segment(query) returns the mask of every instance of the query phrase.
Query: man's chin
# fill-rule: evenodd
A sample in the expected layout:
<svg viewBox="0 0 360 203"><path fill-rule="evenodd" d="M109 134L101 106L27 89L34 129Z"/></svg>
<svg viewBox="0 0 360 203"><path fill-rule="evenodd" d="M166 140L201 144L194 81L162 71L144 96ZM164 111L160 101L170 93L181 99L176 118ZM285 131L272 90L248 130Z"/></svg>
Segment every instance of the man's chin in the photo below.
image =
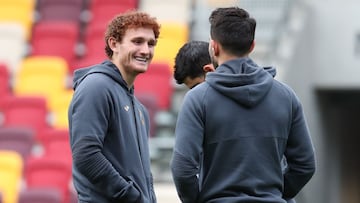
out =
<svg viewBox="0 0 360 203"><path fill-rule="evenodd" d="M148 68L147 66L145 67L140 67L142 68L138 67L140 68L136 68L136 72L140 73L139 74L147 72Z"/></svg>

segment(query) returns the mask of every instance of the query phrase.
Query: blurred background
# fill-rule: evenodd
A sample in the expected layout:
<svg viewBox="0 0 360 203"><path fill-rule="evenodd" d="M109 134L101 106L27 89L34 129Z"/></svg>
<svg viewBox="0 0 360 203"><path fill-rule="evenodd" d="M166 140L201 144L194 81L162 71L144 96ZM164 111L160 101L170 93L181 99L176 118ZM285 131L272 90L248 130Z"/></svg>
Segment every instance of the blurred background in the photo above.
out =
<svg viewBox="0 0 360 203"><path fill-rule="evenodd" d="M303 104L316 152L317 170L313 178L296 198L298 203L360 203L360 160L358 156L360 152L360 118L360 1L353 0L200 0L0 0L0 203L71 203L77 201L71 181L71 156L69 147L67 119L67 109L72 96L72 75L74 70L89 65L102 62L105 58L103 37L106 25L113 16L130 9L137 9L145 11L156 17L162 25L160 36L153 61L148 72L139 76L135 84L135 94L148 109L151 117L150 147L155 187L159 203L179 203L172 181L169 166L174 139L174 130L177 114L187 89L183 86L175 83L172 77L172 69L176 52L186 42L192 40L209 40L209 28L208 17L214 8L228 6L238 6L246 9L257 20L256 45L251 57L260 65L271 65L276 67L278 72L276 78L290 85L296 92Z"/></svg>

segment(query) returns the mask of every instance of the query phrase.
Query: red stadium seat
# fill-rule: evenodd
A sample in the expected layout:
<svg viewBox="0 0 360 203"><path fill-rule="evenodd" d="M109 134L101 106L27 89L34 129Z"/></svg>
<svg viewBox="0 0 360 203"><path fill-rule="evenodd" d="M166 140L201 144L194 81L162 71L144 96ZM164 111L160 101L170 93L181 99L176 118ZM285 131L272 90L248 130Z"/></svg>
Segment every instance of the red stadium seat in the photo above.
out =
<svg viewBox="0 0 360 203"><path fill-rule="evenodd" d="M11 81L11 77L9 73L8 69L5 64L0 64L0 97L8 96L8 95L12 94L11 89L10 83Z"/></svg>
<svg viewBox="0 0 360 203"><path fill-rule="evenodd" d="M44 148L44 152L46 156L51 157L56 160L67 162L70 167L72 163L72 157L70 148L69 137L69 131L66 129L51 129L44 131L41 139L40 137L40 141Z"/></svg>
<svg viewBox="0 0 360 203"><path fill-rule="evenodd" d="M25 182L27 188L51 188L56 189L60 192L62 199L61 203L68 203L70 196L70 191L69 187L71 180L71 167L65 162L59 161L47 156L40 157L30 157L26 163L25 170Z"/></svg>
<svg viewBox="0 0 360 203"><path fill-rule="evenodd" d="M0 150L12 150L18 152L22 157L24 161L25 162L27 158L31 155L31 152L35 144L34 132L30 128L10 127L0 127Z"/></svg>
<svg viewBox="0 0 360 203"><path fill-rule="evenodd" d="M96 24L92 24L87 27L86 32L84 36L83 43L85 49L83 54L81 58L77 60L76 64L70 67L70 75L72 75L75 70L81 68L91 65L103 62L107 57L105 53L105 43L104 38L105 36L106 24L100 23Z"/></svg>
<svg viewBox="0 0 360 203"><path fill-rule="evenodd" d="M137 8L139 3L138 0L91 0L90 5L90 7L106 6L120 4L124 6L130 7L133 8Z"/></svg>
<svg viewBox="0 0 360 203"><path fill-rule="evenodd" d="M110 20L116 15L125 12L125 11L137 8L138 4L137 0L92 0L90 3L89 7L89 11L91 15L91 18L89 24L95 24L100 23L106 25L106 23Z"/></svg>
<svg viewBox="0 0 360 203"><path fill-rule="evenodd" d="M92 57L99 58L106 58L105 49L105 40L104 42L106 28L106 24L99 23L97 24L93 24L87 27L86 33L84 37L85 54L84 55L85 58L94 58Z"/></svg>
<svg viewBox="0 0 360 203"><path fill-rule="evenodd" d="M172 76L170 69L168 64L164 63L151 63L146 73L140 74L135 81L134 85L135 91L135 95L145 94L152 95L156 98L158 106L159 106L160 110L168 111L171 107L171 99L173 95Z"/></svg>
<svg viewBox="0 0 360 203"><path fill-rule="evenodd" d="M31 55L35 55L58 56L64 58L68 63L70 67L76 58L76 49L78 38L79 38L80 30L78 23L74 22L58 21L41 21L35 25L33 31L33 36L31 42Z"/></svg>
<svg viewBox="0 0 360 203"><path fill-rule="evenodd" d="M58 190L49 188L45 188L41 187L43 188L33 188L22 190L19 195L19 199L18 203L61 203L61 199L62 199L60 192Z"/></svg>
<svg viewBox="0 0 360 203"><path fill-rule="evenodd" d="M40 16L40 20L52 20L50 21L59 20L64 20L69 21L78 22L82 19L81 18L80 16L83 10L83 0L42 0L38 1L38 11Z"/></svg>
<svg viewBox="0 0 360 203"><path fill-rule="evenodd" d="M41 97L23 96L25 97L15 96L7 97L0 101L1 103L4 120L3 126L10 127L21 127L30 128L34 130L35 134L35 139L46 129L50 127L48 124L47 119L48 113L45 98Z"/></svg>

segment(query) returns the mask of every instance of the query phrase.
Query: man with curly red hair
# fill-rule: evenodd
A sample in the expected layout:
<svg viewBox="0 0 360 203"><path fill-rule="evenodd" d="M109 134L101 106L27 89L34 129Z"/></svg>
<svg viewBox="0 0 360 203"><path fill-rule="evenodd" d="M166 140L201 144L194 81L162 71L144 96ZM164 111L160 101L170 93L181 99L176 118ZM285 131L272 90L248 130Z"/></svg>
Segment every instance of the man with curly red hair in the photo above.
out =
<svg viewBox="0 0 360 203"><path fill-rule="evenodd" d="M146 13L138 11L129 11L113 18L107 27L105 35L105 51L109 59L99 64L77 70L74 74L74 94L69 109L69 123L73 164L73 182L78 195L79 203L109 203L116 202L139 203L155 203L156 199L153 186L153 180L150 168L150 160L148 144L148 139L150 126L148 112L134 95L134 82L138 74L145 73L153 57L155 45L159 36L160 26L154 17L150 16Z"/></svg>

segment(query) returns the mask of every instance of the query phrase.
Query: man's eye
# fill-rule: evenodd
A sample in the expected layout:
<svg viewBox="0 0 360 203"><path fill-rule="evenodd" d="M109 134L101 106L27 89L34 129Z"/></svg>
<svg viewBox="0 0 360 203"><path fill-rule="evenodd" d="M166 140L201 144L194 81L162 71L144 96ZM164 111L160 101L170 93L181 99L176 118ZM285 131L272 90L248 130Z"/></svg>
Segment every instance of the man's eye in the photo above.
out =
<svg viewBox="0 0 360 203"><path fill-rule="evenodd" d="M150 42L149 41L148 46L153 47L157 44L154 42Z"/></svg>
<svg viewBox="0 0 360 203"><path fill-rule="evenodd" d="M157 40L152 40L148 42L148 45L153 47L156 46L157 42Z"/></svg>

